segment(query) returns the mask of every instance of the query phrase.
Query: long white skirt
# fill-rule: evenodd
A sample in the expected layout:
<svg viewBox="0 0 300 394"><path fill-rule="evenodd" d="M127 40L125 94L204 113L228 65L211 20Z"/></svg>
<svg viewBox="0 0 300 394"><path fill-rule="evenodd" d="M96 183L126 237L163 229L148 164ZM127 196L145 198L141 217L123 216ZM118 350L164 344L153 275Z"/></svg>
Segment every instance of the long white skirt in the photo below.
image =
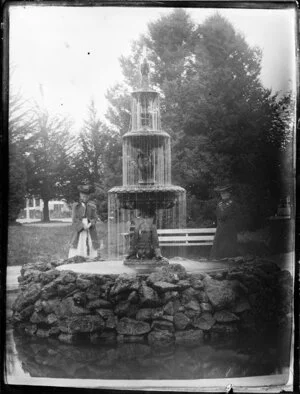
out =
<svg viewBox="0 0 300 394"><path fill-rule="evenodd" d="M93 248L92 242L90 234L88 230L82 230L79 235L79 238L77 248L70 248L68 258L74 257L77 256L81 256L87 258L96 258L97 256L97 250ZM88 248L87 245L87 239L88 241Z"/></svg>

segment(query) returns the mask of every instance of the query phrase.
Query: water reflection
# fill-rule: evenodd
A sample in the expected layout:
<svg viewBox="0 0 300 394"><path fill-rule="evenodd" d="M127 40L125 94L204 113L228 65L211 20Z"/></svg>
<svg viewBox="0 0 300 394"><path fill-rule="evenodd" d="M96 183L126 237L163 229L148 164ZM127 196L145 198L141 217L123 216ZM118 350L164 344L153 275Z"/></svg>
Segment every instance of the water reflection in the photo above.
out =
<svg viewBox="0 0 300 394"><path fill-rule="evenodd" d="M121 344L114 346L93 345L84 343L76 345L70 345L64 344L55 339L45 339L29 337L15 331L9 330L7 334L7 374L12 375L37 377L83 379L190 379L223 378L268 375L286 372L289 362L289 344L288 338L278 340L274 338L257 342L247 342L243 339L227 340L211 342L195 347L174 346L162 349L152 348L146 344Z"/></svg>

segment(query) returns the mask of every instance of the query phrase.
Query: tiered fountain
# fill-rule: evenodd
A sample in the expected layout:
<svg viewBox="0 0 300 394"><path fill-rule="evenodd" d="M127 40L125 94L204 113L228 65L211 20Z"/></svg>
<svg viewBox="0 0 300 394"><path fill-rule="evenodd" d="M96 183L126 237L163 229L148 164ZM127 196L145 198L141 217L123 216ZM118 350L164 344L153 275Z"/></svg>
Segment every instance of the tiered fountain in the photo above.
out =
<svg viewBox="0 0 300 394"><path fill-rule="evenodd" d="M185 189L171 184L171 142L170 135L161 128L159 100L159 93L149 87L149 66L145 58L141 66L141 87L132 93L131 128L123 137L123 186L113 187L108 193L108 204L109 214L108 237L110 258L123 257L127 253L125 264L129 265L131 261L136 259L140 262L151 259L163 262L167 261L162 258L158 243L156 228L184 228L186 223L186 194Z"/></svg>

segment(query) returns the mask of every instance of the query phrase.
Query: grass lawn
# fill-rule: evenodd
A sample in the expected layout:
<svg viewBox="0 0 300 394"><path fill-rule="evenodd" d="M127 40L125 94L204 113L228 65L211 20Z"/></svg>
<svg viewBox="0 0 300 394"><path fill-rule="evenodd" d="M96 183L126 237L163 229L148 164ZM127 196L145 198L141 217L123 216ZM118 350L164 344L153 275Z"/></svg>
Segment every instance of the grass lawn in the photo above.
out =
<svg viewBox="0 0 300 394"><path fill-rule="evenodd" d="M34 262L46 258L54 259L67 258L68 251L71 232L71 225L65 226L55 226L51 227L33 226L10 226L8 230L8 258L7 265L22 265L29 262Z"/></svg>
<svg viewBox="0 0 300 394"><path fill-rule="evenodd" d="M71 225L60 225L53 222L51 226L41 225L28 226L24 225L16 226L9 226L8 233L8 258L7 265L22 265L29 262L35 262L40 260L49 259L53 260L60 259L64 259L68 257L69 243L72 231ZM105 230L105 224L99 223L97 227L98 234L100 238L104 238Z"/></svg>

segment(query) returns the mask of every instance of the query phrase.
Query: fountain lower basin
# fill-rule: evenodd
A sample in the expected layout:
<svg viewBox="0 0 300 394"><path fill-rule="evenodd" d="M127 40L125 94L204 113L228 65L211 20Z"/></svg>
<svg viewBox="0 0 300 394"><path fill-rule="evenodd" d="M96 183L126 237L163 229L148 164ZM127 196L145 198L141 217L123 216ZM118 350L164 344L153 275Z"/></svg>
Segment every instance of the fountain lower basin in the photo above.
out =
<svg viewBox="0 0 300 394"><path fill-rule="evenodd" d="M132 274L143 273L150 273L160 268L161 267L153 267L149 269L141 264L141 266L136 265L135 267L125 265L122 260L107 260L103 261L94 261L81 263L65 264L57 267L59 271L66 270L85 274L108 275ZM226 261L221 262L205 260L197 261L189 259L178 258L174 258L169 260L169 264L173 265L178 263L184 267L188 273L206 273L225 270L231 268L238 266L234 261Z"/></svg>
<svg viewBox="0 0 300 394"><path fill-rule="evenodd" d="M27 334L44 338L57 337L61 342L72 343L84 337L94 343L131 342L146 342L154 346L163 346L171 344L201 344L206 336L235 335L240 331L247 330L253 333L268 329L270 322L272 327L291 324L292 291L293 281L290 272L280 270L276 263L258 258L251 262L241 260L237 266L236 262L204 262L173 258L168 266L158 268L150 273L140 271L124 265L122 261L100 261L71 264L73 261L40 263L23 265L19 279L20 292L12 308L13 312L12 321L15 326L23 329Z"/></svg>

